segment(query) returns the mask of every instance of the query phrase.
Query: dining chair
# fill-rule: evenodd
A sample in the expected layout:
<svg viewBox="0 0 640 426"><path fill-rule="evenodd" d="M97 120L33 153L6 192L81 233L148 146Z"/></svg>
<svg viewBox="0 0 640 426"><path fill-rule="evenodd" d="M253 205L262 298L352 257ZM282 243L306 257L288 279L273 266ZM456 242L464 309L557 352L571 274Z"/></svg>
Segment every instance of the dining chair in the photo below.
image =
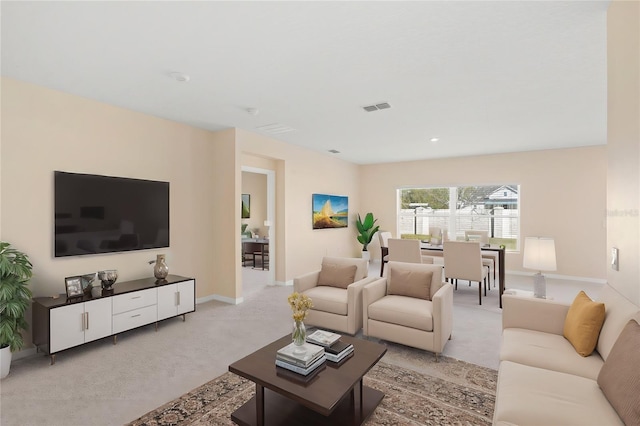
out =
<svg viewBox="0 0 640 426"><path fill-rule="evenodd" d="M482 245L489 244L489 232L482 230L465 230L465 241L479 241ZM493 270L493 285L495 288L496 276L496 269L498 264L498 260L499 256L497 252L482 252L482 256L485 261L485 265L489 264L491 269Z"/></svg>
<svg viewBox="0 0 640 426"><path fill-rule="evenodd" d="M443 245L443 251L445 268L445 280L452 279L457 291L457 280L461 279L479 283L479 304L482 305L482 284L484 281L484 295L486 296L487 289L488 267L483 264L480 246L480 242L452 241L445 241Z"/></svg>
<svg viewBox="0 0 640 426"><path fill-rule="evenodd" d="M389 251L388 244L388 240L392 237L392 233L387 231L378 232L378 237L380 242L381 252L381 266L380 275L382 278L383 274L385 265L388 261L388 255Z"/></svg>
<svg viewBox="0 0 640 426"><path fill-rule="evenodd" d="M390 238L388 241L388 260L393 261L411 263L416 263L433 264L433 258L429 256L423 256L421 250L421 244L420 240L414 239L398 239Z"/></svg>

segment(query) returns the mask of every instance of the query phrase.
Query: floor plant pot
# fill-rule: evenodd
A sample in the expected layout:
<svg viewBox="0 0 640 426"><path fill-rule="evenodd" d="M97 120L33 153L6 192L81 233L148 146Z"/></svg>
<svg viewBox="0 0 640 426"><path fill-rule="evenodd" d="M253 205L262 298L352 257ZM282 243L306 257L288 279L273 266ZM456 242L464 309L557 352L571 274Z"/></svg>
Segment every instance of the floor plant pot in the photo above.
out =
<svg viewBox="0 0 640 426"><path fill-rule="evenodd" d="M4 379L9 373L12 356L12 353L9 346L0 348L0 379Z"/></svg>
<svg viewBox="0 0 640 426"><path fill-rule="evenodd" d="M368 263L370 259L370 252L368 251L362 251L362 259L366 260Z"/></svg>

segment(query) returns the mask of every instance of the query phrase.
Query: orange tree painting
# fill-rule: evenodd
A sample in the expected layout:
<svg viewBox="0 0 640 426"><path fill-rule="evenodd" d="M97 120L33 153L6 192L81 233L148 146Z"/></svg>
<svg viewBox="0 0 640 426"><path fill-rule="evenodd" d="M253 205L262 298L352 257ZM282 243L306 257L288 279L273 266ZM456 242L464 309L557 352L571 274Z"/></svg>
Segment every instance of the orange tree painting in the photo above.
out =
<svg viewBox="0 0 640 426"><path fill-rule="evenodd" d="M348 196L343 196L320 194L312 194L313 223L313 229L340 228L348 227Z"/></svg>

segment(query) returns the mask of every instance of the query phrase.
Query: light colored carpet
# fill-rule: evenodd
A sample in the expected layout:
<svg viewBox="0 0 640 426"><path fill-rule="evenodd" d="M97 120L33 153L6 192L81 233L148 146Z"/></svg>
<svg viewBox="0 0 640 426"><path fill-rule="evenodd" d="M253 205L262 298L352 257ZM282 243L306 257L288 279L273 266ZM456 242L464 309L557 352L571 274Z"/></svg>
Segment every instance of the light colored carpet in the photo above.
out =
<svg viewBox="0 0 640 426"><path fill-rule="evenodd" d="M13 361L10 375L0 382L0 422L3 426L46 425L123 425L227 372L228 365L291 331L292 322L286 298L293 288L267 285L269 273L244 267L244 303L235 306L214 301L198 305L195 313L187 315L186 323L178 318L161 322L157 333L151 325L119 335L118 344L114 346L111 339L104 339L59 353L55 366L50 366L48 357L38 354ZM477 303L477 288L460 285L454 295L454 335L445 348L444 355L494 369L498 367L501 326L501 317L496 290L492 290L480 308ZM435 359L430 353L390 343L383 361L419 372L424 371ZM557 282L557 294L571 300L580 289L589 287L589 283ZM531 277L507 276L509 286L526 289ZM371 274L379 274L379 265L372 261ZM554 295L554 283L550 281L548 294ZM597 296L596 292L587 290L591 297Z"/></svg>

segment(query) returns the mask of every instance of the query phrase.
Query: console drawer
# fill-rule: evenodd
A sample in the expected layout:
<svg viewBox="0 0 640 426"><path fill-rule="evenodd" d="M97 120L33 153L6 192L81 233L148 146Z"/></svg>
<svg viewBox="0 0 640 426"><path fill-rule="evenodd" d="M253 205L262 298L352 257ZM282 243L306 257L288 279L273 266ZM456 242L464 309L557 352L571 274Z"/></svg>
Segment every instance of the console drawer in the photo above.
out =
<svg viewBox="0 0 640 426"><path fill-rule="evenodd" d="M115 334L151 323L156 322L157 318L157 310L155 305L151 305L146 307L118 314L113 316L113 333Z"/></svg>
<svg viewBox="0 0 640 426"><path fill-rule="evenodd" d="M156 287L151 289L143 290L120 295L113 297L113 315L148 306L157 304L157 291Z"/></svg>

